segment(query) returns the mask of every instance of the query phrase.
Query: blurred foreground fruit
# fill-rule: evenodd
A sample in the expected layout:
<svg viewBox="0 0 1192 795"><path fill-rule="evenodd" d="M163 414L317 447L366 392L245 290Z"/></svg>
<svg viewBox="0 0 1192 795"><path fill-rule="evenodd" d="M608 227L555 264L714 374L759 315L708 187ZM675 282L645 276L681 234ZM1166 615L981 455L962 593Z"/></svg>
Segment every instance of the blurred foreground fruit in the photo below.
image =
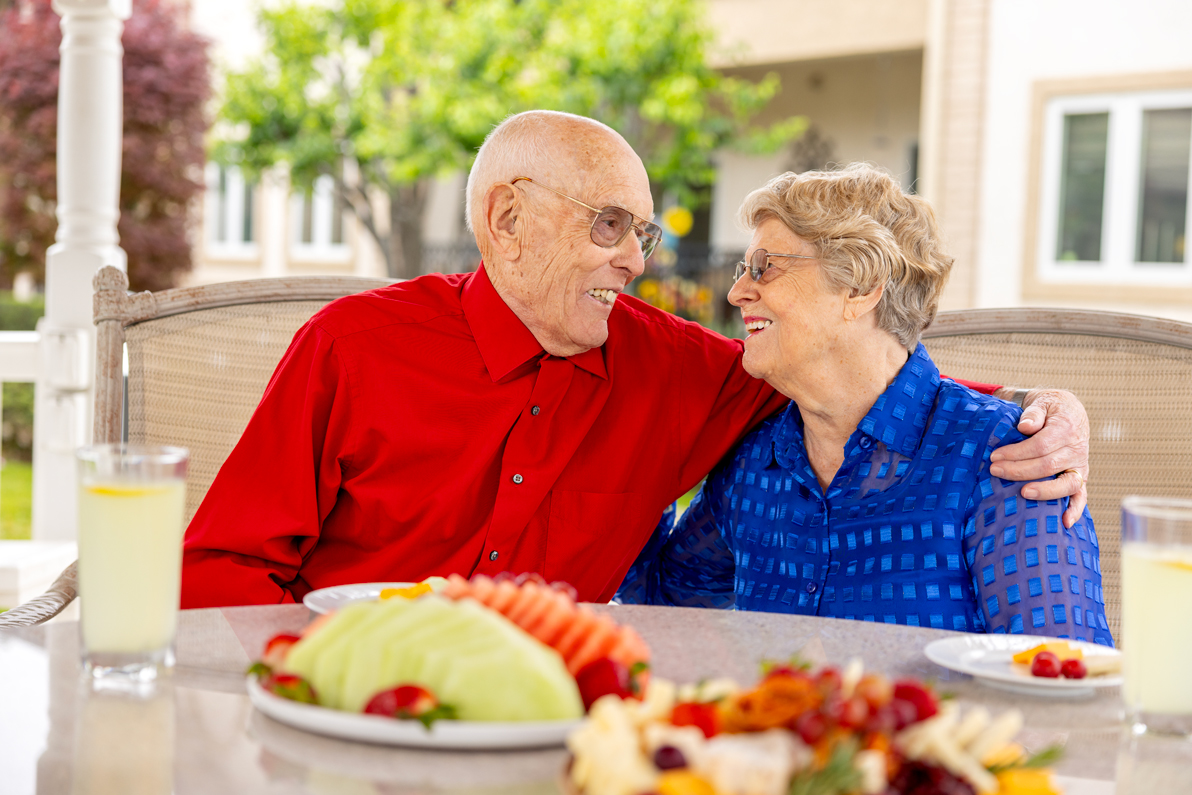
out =
<svg viewBox="0 0 1192 795"><path fill-rule="evenodd" d="M603 657L587 664L575 677L586 712L598 698L611 694L626 699L633 695L629 670L626 666L608 657Z"/></svg>
<svg viewBox="0 0 1192 795"><path fill-rule="evenodd" d="M270 639L267 643L261 661L272 669L278 669L282 668L290 647L300 640L300 636L291 634L279 634Z"/></svg>
<svg viewBox="0 0 1192 795"><path fill-rule="evenodd" d="M414 685L402 685L379 692L373 696L363 710L364 713L400 719L417 719L429 727L436 719L454 719L456 711L453 706L440 704L433 694L424 688Z"/></svg>
<svg viewBox="0 0 1192 795"><path fill-rule="evenodd" d="M261 683L262 687L269 692L280 697L297 702L311 704L318 704L318 697L313 687L304 679L298 675L282 673L274 673L266 677Z"/></svg>

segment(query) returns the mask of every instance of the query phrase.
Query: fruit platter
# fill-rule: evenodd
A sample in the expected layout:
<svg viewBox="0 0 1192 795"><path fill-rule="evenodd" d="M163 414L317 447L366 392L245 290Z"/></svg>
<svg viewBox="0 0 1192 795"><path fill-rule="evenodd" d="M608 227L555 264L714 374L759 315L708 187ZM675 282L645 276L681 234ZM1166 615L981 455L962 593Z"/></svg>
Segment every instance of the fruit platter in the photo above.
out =
<svg viewBox="0 0 1192 795"><path fill-rule="evenodd" d="M680 686L651 674L649 648L634 629L579 603L570 587L533 576L452 578L382 589L372 599L354 601L314 619L300 634L272 638L248 675L249 698L263 714L300 729L350 740L428 748L505 749L566 745L570 755L564 779L575 795L1057 795L1046 766L1056 756L1053 748L1031 755L1013 741L1023 722L1017 709L994 716L978 705L963 710L918 680L895 680L863 671L860 662L815 670L797 661L766 665L761 681L748 690L725 678Z"/></svg>
<svg viewBox="0 0 1192 795"><path fill-rule="evenodd" d="M649 649L634 630L575 602L574 590L563 584L550 585L535 577L466 580L458 575L445 581L384 590L375 601L357 601L314 619L300 635L280 635L269 641L260 660L250 668L246 687L254 705L271 718L308 731L365 742L436 748L511 748L559 745L583 716L587 707L601 696L628 697L641 692L649 680Z"/></svg>
<svg viewBox="0 0 1192 795"><path fill-rule="evenodd" d="M1047 765L1058 757L1058 748L1049 748L1032 755L1013 741L1022 726L1022 714L1014 709L994 717L981 705L963 709L918 680L890 680L878 674L865 674L856 660L842 670L831 666L816 671L796 663L771 666L757 685L746 691L727 679L679 687L655 677L641 700L602 697L592 705L587 719L566 740L573 757L567 774L570 788L581 795L1057 795Z"/></svg>

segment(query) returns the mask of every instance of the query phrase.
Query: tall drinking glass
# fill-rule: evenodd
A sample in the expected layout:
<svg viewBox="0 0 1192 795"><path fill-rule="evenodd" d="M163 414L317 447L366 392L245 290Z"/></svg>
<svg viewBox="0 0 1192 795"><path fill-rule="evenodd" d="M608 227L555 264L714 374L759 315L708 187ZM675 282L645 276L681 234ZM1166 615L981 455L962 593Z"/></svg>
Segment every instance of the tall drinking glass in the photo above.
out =
<svg viewBox="0 0 1192 795"><path fill-rule="evenodd" d="M78 565L83 665L98 684L120 686L153 682L160 670L173 665L173 645L180 594L181 547L188 452L183 448L112 444L83 447L77 453L79 477L78 522Z"/></svg>
<svg viewBox="0 0 1192 795"><path fill-rule="evenodd" d="M1192 500L1139 497L1126 497L1122 504L1122 638L1124 683L1123 692L1128 717L1135 733L1192 735L1192 671L1188 668L1192 655Z"/></svg>

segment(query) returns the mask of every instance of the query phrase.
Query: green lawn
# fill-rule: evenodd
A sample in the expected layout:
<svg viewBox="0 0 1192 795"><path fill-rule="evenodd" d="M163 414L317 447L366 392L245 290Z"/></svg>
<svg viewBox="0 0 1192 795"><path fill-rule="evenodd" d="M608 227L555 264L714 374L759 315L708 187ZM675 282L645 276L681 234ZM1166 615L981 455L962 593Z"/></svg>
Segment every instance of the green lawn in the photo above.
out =
<svg viewBox="0 0 1192 795"><path fill-rule="evenodd" d="M31 500L32 472L31 463L17 461L6 461L0 471L0 539L29 539L31 535Z"/></svg>

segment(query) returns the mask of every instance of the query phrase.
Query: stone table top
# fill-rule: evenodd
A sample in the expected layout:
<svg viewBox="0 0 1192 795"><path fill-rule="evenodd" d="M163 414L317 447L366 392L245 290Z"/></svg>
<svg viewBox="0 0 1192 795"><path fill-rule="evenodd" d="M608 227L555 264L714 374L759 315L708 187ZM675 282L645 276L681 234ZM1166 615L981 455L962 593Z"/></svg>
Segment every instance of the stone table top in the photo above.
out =
<svg viewBox="0 0 1192 795"><path fill-rule="evenodd" d="M244 690L244 671L272 634L298 631L312 616L300 604L182 611L179 617L176 668L153 697L137 701L90 691L79 675L77 623L67 622L0 634L0 792L18 795L220 793L329 793L393 795L400 793L556 793L566 752L561 749L508 752L430 752L361 744L314 735L280 724L252 709ZM922 649L933 640L958 634L922 628L774 614L612 605L594 607L634 626L652 648L654 673L681 683L722 675L752 684L763 660L785 659L797 652L813 663L842 663L857 656L870 671L929 679L963 703L982 703L996 714L1015 706L1025 714L1025 728L1018 739L1031 751L1062 741L1067 752L1055 770L1070 795L1192 793L1192 743L1134 738L1124 730L1119 691L1111 687L1079 700L1037 698L1000 691L929 662Z"/></svg>

